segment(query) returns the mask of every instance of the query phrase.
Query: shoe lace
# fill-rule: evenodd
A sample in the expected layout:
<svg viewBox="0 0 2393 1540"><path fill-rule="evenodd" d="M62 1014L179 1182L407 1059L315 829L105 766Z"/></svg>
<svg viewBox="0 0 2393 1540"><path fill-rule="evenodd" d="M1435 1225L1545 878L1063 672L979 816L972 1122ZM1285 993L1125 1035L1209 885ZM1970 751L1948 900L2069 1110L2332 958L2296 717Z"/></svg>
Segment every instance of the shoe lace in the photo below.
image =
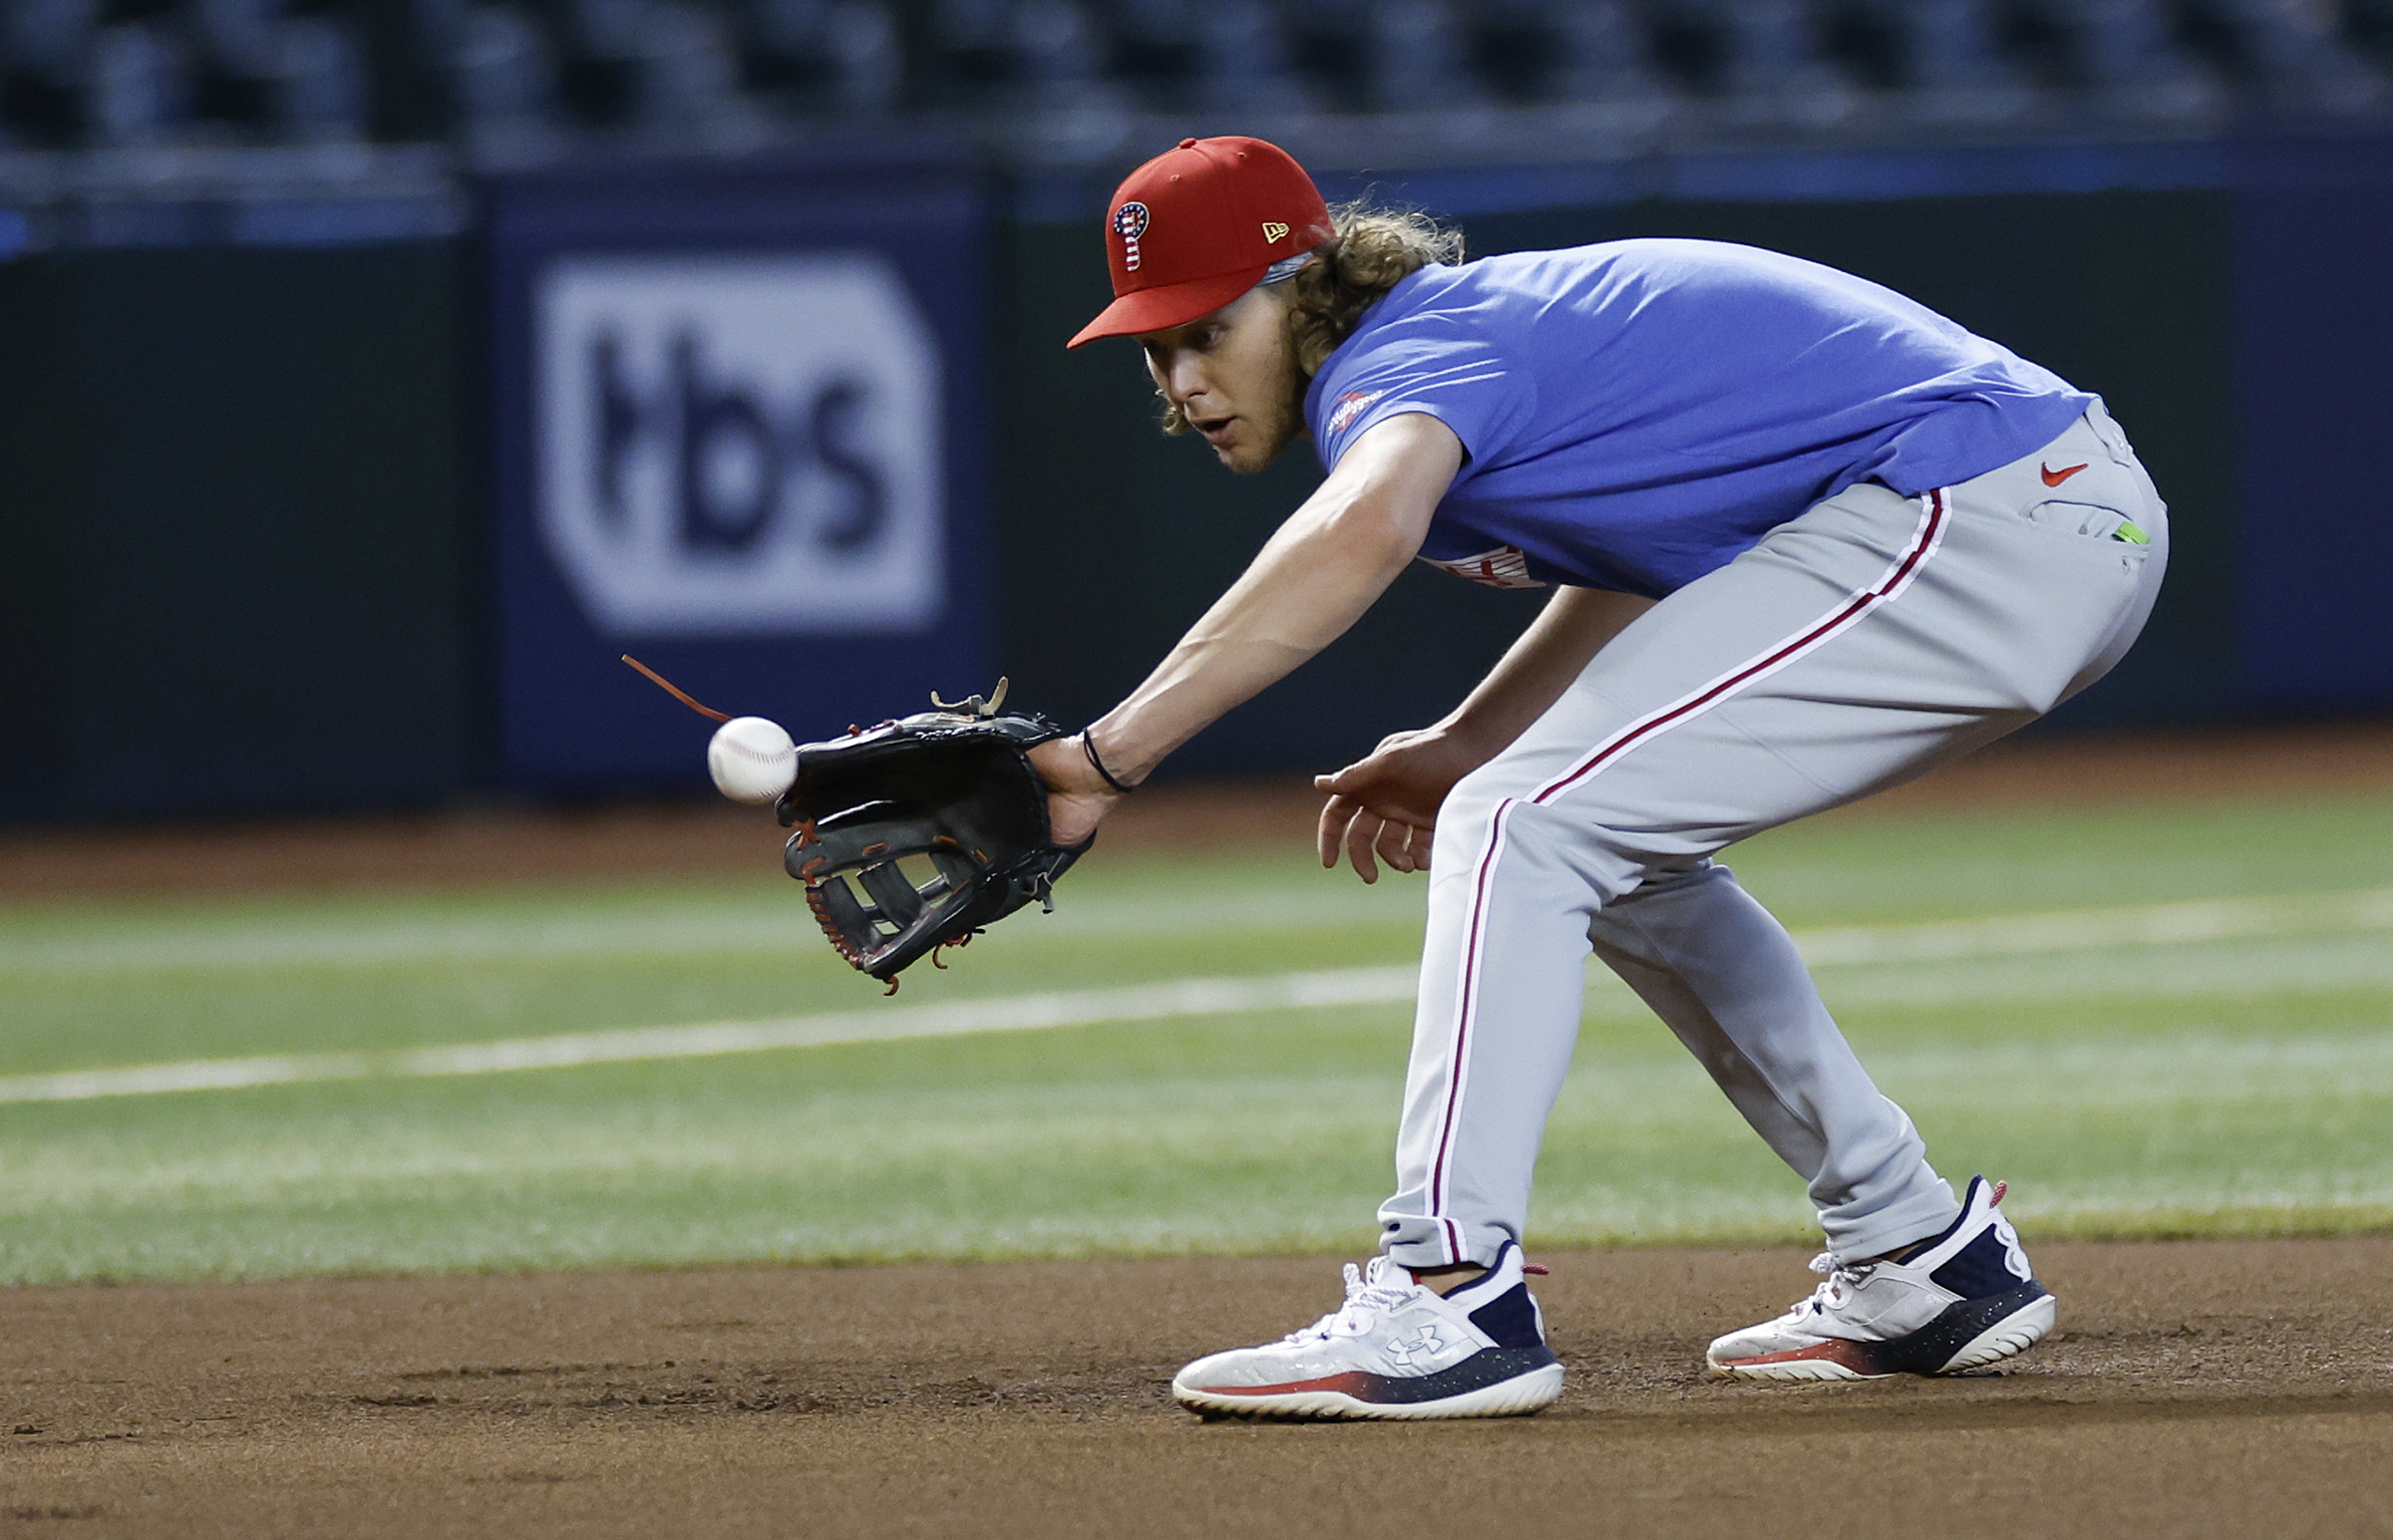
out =
<svg viewBox="0 0 2393 1540"><path fill-rule="evenodd" d="M1843 1305L1848 1292L1862 1283L1875 1270L1876 1262L1851 1265L1839 1263L1833 1253L1824 1251L1812 1259L1808 1265L1811 1272L1824 1275L1824 1281L1806 1298L1797 1302L1789 1313L1797 1317L1823 1315Z"/></svg>
<svg viewBox="0 0 2393 1540"><path fill-rule="evenodd" d="M1323 1316L1311 1326L1289 1334L1283 1341L1292 1345L1338 1337L1359 1336L1369 1332L1379 1314L1396 1309L1410 1299L1419 1287L1404 1269L1382 1257L1373 1261L1368 1272L1352 1263L1343 1265L1344 1301L1338 1309Z"/></svg>

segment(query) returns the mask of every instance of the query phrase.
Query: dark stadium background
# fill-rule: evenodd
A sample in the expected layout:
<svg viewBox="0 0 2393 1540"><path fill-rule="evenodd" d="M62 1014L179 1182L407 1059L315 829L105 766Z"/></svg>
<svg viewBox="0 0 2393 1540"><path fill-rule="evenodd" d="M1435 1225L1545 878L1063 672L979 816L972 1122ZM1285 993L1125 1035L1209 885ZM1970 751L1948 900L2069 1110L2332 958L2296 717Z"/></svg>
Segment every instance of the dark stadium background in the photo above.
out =
<svg viewBox="0 0 2393 1540"><path fill-rule="evenodd" d="M2043 731L2260 723L2393 712L2393 523L2379 463L2393 439L2393 4L2385 0L1716 0L1329 3L1025 0L0 0L0 821L27 824L701 792L700 727L630 676L589 675L592 732L694 735L684 770L557 770L512 752L505 545L520 371L508 363L519 211L570 203L598 226L674 223L718 195L800 232L841 186L947 197L920 267L956 337L950 515L962 521L955 656L1013 676L1019 699L1074 723L1108 705L1191 620L1312 479L1302 448L1263 477L1231 480L1193 443L1162 441L1129 348L1060 346L1106 295L1098 232L1108 190L1127 168L1188 134L1249 132L1287 145L1336 196L1372 194L1457 218L1479 253L1661 232L1753 241L1888 282L2106 396L2175 509L2174 570L2153 629L2119 674ZM1330 655L1192 746L1176 773L1247 773L1323 767L1458 696L1535 603L1419 572ZM986 680L915 678L902 648L867 637L776 643L738 667L692 654L697 680L770 696L770 681L838 671L900 710ZM844 728L801 704L786 713L801 736Z"/></svg>

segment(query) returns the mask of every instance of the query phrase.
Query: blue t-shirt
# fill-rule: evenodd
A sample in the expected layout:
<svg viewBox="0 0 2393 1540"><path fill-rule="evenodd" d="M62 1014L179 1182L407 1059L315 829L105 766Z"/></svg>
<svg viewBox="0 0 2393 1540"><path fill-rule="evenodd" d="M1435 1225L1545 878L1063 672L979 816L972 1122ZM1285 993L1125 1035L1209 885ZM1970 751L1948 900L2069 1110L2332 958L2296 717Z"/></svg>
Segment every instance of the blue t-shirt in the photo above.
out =
<svg viewBox="0 0 2393 1540"><path fill-rule="evenodd" d="M2096 398L1886 288L1824 266L1743 245L1684 239L1639 239L1424 268L1377 301L1317 374L1305 399L1306 419L1325 469L1366 430L1392 416L1422 412L1449 426L1468 457L1434 518L1422 556L1477 579L1513 587L1557 582L1661 596L1722 565L1815 503L1865 479L1909 496L2008 464L2059 436Z"/></svg>

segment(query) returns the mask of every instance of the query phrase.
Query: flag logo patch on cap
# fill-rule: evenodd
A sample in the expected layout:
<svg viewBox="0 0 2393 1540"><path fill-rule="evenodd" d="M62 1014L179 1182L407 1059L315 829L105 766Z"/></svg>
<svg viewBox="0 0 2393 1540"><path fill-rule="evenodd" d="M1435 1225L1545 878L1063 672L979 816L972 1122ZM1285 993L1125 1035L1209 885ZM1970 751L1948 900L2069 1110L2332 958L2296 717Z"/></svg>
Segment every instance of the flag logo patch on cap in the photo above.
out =
<svg viewBox="0 0 2393 1540"><path fill-rule="evenodd" d="M1261 225L1263 235L1267 243L1275 243L1287 237L1290 227L1286 223L1273 221L1264 221Z"/></svg>
<svg viewBox="0 0 2393 1540"><path fill-rule="evenodd" d="M1140 238L1149 227L1150 211L1145 202L1129 201L1120 206L1113 215L1112 226L1125 242L1125 265L1127 270L1136 271L1141 265Z"/></svg>

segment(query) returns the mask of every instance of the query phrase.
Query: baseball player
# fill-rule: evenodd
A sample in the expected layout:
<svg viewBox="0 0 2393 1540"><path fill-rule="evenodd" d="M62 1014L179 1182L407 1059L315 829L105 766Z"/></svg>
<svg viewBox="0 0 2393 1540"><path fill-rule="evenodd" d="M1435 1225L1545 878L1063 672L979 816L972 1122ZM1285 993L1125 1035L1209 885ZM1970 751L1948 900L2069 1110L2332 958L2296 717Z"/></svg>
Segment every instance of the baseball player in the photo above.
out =
<svg viewBox="0 0 2393 1540"><path fill-rule="evenodd" d="M1134 336L1175 429L1198 433L1231 471L1257 470L1300 435L1311 440L1327 477L1147 681L1081 735L1035 749L1060 844L1078 840L1182 743L1336 639L1415 558L1485 584L1553 590L1538 619L1459 707L1321 780L1323 863L1427 872L1429 913L1393 1194L1379 1210L1381 1256L1347 1273L1342 1307L1281 1342L1204 1357L1175 1378L1181 1402L1208 1414L1445 1418L1538 1410L1562 1384L1521 1257L1536 1154L1575 1041L1590 950L1640 994L1808 1188L1826 1234L1819 1287L1786 1315L1715 1340L1707 1361L1721 1375L1783 1380L1954 1372L2016 1355L2050 1330L2054 1308L1982 1176L1957 1199L1905 1114L1876 1087L1831 1018L1786 931L1713 857L1735 840L1913 777L2045 713L2110 670L2148 617L2166 561L2165 505L2100 400L1887 289L1822 266L1737 244L1649 238L1460 262L1452 237L1418 216L1328 209L1303 169L1267 143L1186 140L1122 183L1105 227L1115 299L1076 339Z"/></svg>

